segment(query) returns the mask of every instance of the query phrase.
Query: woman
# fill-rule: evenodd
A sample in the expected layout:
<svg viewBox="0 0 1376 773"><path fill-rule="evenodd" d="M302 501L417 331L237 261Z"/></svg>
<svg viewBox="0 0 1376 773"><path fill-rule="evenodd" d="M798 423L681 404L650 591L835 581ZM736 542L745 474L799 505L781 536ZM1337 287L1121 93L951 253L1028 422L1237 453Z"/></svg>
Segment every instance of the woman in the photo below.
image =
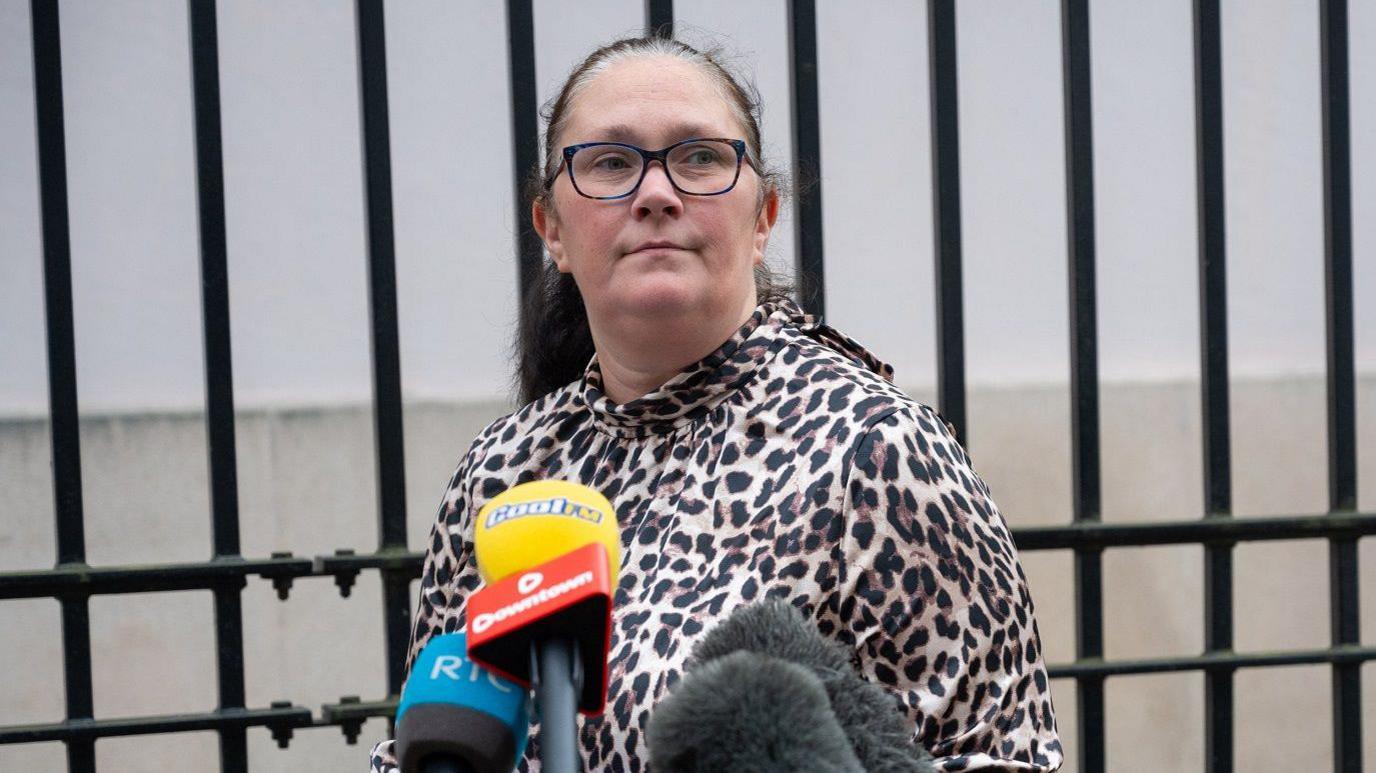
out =
<svg viewBox="0 0 1376 773"><path fill-rule="evenodd" d="M476 438L450 483L426 559L410 658L434 635L463 628L466 597L480 584L472 558L473 516L484 502L516 483L543 478L573 479L602 491L615 504L622 531L623 565L615 602L607 714L579 722L586 770L645 770L645 723L654 705L678 679L694 642L736 607L767 598L785 598L852 652L861 675L890 689L939 769L1053 771L1062 759L1030 596L1003 518L943 419L893 386L891 369L849 338L805 315L769 282L762 260L780 206L777 178L762 161L757 103L714 58L675 41L630 38L598 49L570 75L547 118L545 167L533 192L533 221L552 259L529 307L520 356L523 408L494 422ZM389 741L373 750L374 770L393 765ZM537 756L529 750L522 770L538 770Z"/></svg>

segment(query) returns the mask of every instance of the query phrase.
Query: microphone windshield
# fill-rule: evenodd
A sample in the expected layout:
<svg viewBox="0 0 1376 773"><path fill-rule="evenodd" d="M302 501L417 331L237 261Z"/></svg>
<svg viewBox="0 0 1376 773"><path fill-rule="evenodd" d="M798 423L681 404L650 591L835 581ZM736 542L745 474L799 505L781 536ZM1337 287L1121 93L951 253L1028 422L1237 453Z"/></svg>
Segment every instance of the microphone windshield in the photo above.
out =
<svg viewBox="0 0 1376 773"><path fill-rule="evenodd" d="M509 772L524 752L529 732L529 703L527 690L469 660L465 633L450 633L433 638L416 659L399 704L396 719L398 761L403 771L419 770L422 759L434 756L463 759L475 773L490 771Z"/></svg>
<svg viewBox="0 0 1376 773"><path fill-rule="evenodd" d="M475 528L474 545L480 576L489 584L546 562L592 543L601 543L606 550L611 586L615 588L620 564L620 537L615 512L606 497L589 487L568 481L544 480L516 485L486 503L479 512Z"/></svg>
<svg viewBox="0 0 1376 773"><path fill-rule="evenodd" d="M913 731L906 723L896 697L877 684L864 680L852 667L848 652L838 643L828 639L791 604L775 599L739 608L711 630L694 647L683 683L674 690L651 717L650 747L655 754L655 715L667 712L666 720L677 725L672 732L662 725L657 736L663 746L687 743L687 731L679 729L676 718L691 710L706 716L704 709L696 708L714 691L726 696L733 687L731 680L719 677L720 665L747 656L763 672L766 661L804 669L820 682L823 704L848 741L862 769L874 773L931 773L935 768L930 756L922 746L913 742ZM747 674L739 675L738 684L747 684ZM699 735L704 741L712 734Z"/></svg>
<svg viewBox="0 0 1376 773"><path fill-rule="evenodd" d="M837 643L827 639L794 608L788 603L775 599L738 608L723 621L711 629L694 648L692 655L695 661L704 663L737 651L748 651L779 658L785 661L799 664L817 671L849 671L851 664L848 656Z"/></svg>
<svg viewBox="0 0 1376 773"><path fill-rule="evenodd" d="M652 769L661 773L694 773L698 771L750 771L754 773L793 773L801 770L816 773L861 773L865 770L830 707L826 690L816 675L807 667L750 651L738 651L702 665L683 680L650 717L646 738Z"/></svg>

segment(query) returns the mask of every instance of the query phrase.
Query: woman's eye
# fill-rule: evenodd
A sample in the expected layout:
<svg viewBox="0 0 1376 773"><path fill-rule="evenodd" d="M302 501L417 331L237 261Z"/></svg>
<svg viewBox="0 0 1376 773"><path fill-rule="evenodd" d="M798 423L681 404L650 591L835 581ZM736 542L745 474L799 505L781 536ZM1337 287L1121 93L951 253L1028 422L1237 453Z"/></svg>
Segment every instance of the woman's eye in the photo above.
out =
<svg viewBox="0 0 1376 773"><path fill-rule="evenodd" d="M696 165L710 165L718 162L718 154L714 151L708 148L697 148L689 152L686 159L689 164Z"/></svg>
<svg viewBox="0 0 1376 773"><path fill-rule="evenodd" d="M629 168L629 163L625 157L617 155L608 155L597 159L594 163L594 167L606 171L622 171Z"/></svg>

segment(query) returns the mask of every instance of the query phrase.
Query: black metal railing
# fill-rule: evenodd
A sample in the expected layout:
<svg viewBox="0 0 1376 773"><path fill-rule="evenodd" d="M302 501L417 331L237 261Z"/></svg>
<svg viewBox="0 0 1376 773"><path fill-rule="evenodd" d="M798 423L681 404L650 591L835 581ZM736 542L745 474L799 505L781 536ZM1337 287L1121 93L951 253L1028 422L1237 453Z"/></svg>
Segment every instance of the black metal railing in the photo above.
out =
<svg viewBox="0 0 1376 773"><path fill-rule="evenodd" d="M411 616L410 582L419 576L422 556L406 549L402 416L383 7L381 0L356 0L365 184L380 546L374 553L246 558L240 554L215 1L189 0L194 99L213 547L209 562L89 567L85 554L64 137L61 51L57 0L31 0L57 551L53 570L0 572L0 599L56 598L61 606L67 718L60 722L0 727L0 744L62 741L71 771L94 771L97 738L201 730L217 731L223 771L247 770L247 729L264 726L284 747L298 728L337 727L353 744L365 719L392 716L402 680ZM1320 1L1330 504L1328 513L1258 519L1233 517L1231 501L1220 25L1217 0L1194 0L1194 13L1204 485L1201 519L1112 525L1101 520L1090 46L1087 0L1062 0L1071 351L1073 510L1069 525L1014 530L1019 550L1064 550L1074 554L1076 621L1074 662L1050 664L1051 678L1075 680L1079 748L1071 752L1083 771L1106 771L1104 689L1107 678L1136 674L1199 670L1205 675L1205 765L1216 773L1233 768L1233 678L1237 669L1323 663L1332 665L1334 770L1361 770L1360 667L1376 655L1359 641L1357 541L1376 532L1376 514L1357 512L1350 169L1346 2ZM382 583L389 694L368 702L351 696L313 710L283 701L255 708L245 706L241 593L251 578L267 580L285 600L295 579L332 577L345 597L363 572L377 572ZM219 704L215 712L101 719L93 717L89 600L92 595L189 590L208 590L214 594ZM1204 546L1204 652L1194 656L1104 660L1102 556L1105 550L1169 544ZM963 436L966 429L955 16L954 0L928 0L938 357L938 407ZM1232 553L1239 541L1325 539L1330 543L1331 647L1274 653L1233 651ZM816 16L813 0L789 0L794 166L810 183L795 201L801 301L813 313L825 310ZM543 255L519 194L538 153L532 0L506 0L520 291L535 277ZM673 0L646 0L646 30L672 35Z"/></svg>
<svg viewBox="0 0 1376 773"><path fill-rule="evenodd" d="M1203 476L1205 518L1227 525L1232 513L1227 342L1224 182L1220 26L1218 0L1202 0L1194 5L1197 195L1201 354L1201 402L1204 414L1202 429L1204 469ZM1228 653L1233 646L1232 542L1215 542L1204 545L1204 649L1206 653ZM1231 770L1233 757L1233 667L1205 669L1205 761L1209 771Z"/></svg>

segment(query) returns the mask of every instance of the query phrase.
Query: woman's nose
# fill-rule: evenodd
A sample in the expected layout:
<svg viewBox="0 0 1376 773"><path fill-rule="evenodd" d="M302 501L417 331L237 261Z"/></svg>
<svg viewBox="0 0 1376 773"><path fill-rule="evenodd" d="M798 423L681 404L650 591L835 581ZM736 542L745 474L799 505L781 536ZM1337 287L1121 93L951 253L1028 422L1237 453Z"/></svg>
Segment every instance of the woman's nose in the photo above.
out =
<svg viewBox="0 0 1376 773"><path fill-rule="evenodd" d="M635 216L641 218L663 215L677 215L681 213L682 203L678 192L673 186L668 177L663 164L653 160L649 165L634 198L633 204Z"/></svg>

